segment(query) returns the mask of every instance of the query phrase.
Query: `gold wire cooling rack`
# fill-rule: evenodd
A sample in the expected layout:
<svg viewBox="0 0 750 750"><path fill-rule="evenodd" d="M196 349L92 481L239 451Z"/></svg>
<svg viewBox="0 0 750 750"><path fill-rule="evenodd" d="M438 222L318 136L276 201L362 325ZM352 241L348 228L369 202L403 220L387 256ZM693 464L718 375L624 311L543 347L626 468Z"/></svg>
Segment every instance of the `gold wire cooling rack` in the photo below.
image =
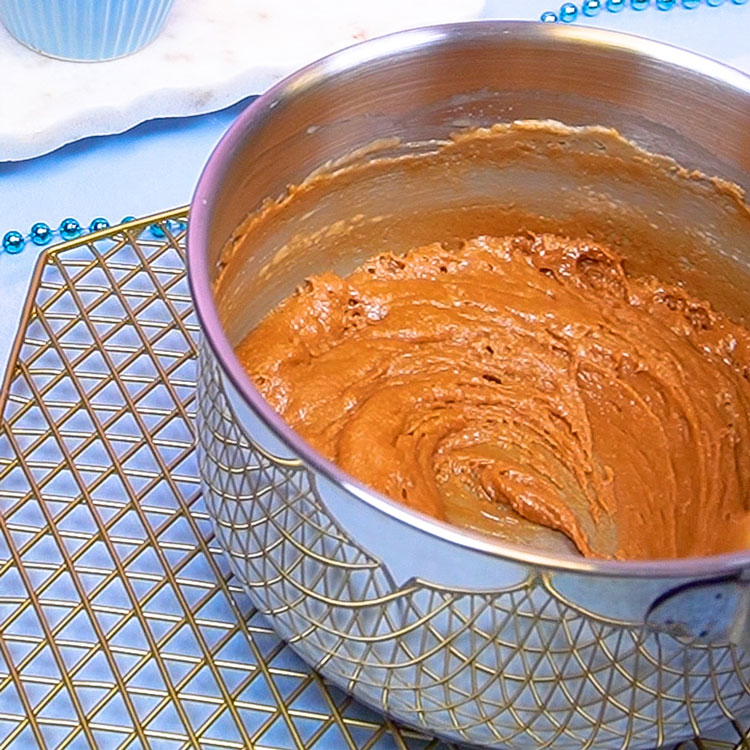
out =
<svg viewBox="0 0 750 750"><path fill-rule="evenodd" d="M0 399L0 750L220 749L289 750L445 750L448 746L398 727L328 685L280 641L233 582L214 537L200 494L193 438L196 324L185 279L183 208L90 234L45 251L38 261ZM741 744L695 739L697 748L728 750ZM147 229L156 223L164 237L156 237Z"/></svg>
<svg viewBox="0 0 750 750"><path fill-rule="evenodd" d="M202 748L295 748L338 749L437 748L439 744L400 729L325 684L278 639L230 579L201 502L193 448L194 342L197 330L185 279L184 252L184 208L92 234L46 251L39 260L2 391L3 412L0 433L0 749ZM164 239L152 238L147 228L158 221Z"/></svg>

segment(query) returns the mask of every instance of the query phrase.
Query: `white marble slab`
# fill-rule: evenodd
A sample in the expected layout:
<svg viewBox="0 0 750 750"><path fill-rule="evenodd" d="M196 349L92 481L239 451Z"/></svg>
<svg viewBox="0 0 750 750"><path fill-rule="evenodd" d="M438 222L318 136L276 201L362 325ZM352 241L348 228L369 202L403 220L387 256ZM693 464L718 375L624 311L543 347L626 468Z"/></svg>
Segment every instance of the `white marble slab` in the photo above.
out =
<svg viewBox="0 0 750 750"><path fill-rule="evenodd" d="M484 5L480 0L269 0L177 0L162 34L148 47L127 58L101 63L76 63L56 60L34 53L17 42L0 25L0 66L3 82L0 98L0 161L14 161L41 155L82 137L123 132L138 123L156 117L191 115L214 111L263 90L293 70L328 53L367 38L409 27L478 18Z"/></svg>

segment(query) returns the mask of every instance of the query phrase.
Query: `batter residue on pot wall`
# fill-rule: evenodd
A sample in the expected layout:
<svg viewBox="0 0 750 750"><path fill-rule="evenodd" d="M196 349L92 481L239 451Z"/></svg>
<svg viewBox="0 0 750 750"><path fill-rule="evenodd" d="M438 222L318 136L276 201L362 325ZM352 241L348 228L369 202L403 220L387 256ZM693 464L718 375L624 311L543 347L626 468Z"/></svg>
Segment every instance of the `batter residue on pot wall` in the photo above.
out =
<svg viewBox="0 0 750 750"><path fill-rule="evenodd" d="M750 333L676 285L626 274L618 254L602 244L550 234L521 233L503 237L479 236L453 248L437 244L416 248L404 255L380 254L346 277L326 272L312 277L258 325L237 349L239 357L270 404L314 447L364 483L424 513L512 541L563 549L571 543L585 556L630 559L703 555L750 547Z"/></svg>

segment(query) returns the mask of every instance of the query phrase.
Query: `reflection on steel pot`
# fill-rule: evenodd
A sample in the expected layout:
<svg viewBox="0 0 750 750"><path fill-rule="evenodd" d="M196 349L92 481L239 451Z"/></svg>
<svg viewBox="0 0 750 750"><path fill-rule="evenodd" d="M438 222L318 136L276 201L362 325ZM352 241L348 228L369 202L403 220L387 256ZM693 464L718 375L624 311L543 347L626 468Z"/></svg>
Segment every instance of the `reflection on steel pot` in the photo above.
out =
<svg viewBox="0 0 750 750"><path fill-rule="evenodd" d="M750 79L735 71L673 48L598 30L515 23L480 23L409 31L346 49L295 74L253 103L219 144L203 173L192 204L188 241L189 278L202 328L198 406L200 467L207 502L234 571L254 601L303 657L345 690L395 718L440 736L485 747L648 748L731 727L750 729L750 551L707 558L642 562L600 561L512 546L428 519L362 486L312 450L270 409L245 375L232 349L250 328L307 275L330 268L346 272L375 252L434 241L458 215L475 217L477 234L500 209L522 205L533 219L568 230L577 223L593 234L662 238L639 261L699 288L708 277L728 314L749 321L750 243L746 219L734 214L718 193L715 201L677 192L667 198L656 184L620 181L614 160L636 158L635 153L612 154L612 170L568 179L555 163L521 158L501 164L454 165L450 181L413 176L407 168L373 179L327 179L303 201L291 196L271 220L245 218L326 164L329 173L369 159L425 153L458 129L520 119L557 120L574 126L607 125L654 153L667 154L685 166L750 187ZM577 149L574 138L557 146Z"/></svg>

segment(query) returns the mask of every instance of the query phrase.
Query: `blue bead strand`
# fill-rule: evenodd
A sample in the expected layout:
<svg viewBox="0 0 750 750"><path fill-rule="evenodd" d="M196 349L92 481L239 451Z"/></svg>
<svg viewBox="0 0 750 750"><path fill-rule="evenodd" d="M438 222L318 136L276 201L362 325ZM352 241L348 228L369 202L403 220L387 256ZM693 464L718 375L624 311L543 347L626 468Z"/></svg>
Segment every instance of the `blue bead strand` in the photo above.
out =
<svg viewBox="0 0 750 750"><path fill-rule="evenodd" d="M30 229L28 235L24 236L21 232L14 230L7 232L2 239L2 250L10 254L16 254L21 252L28 242L39 247L43 247L50 244L57 234L62 240L71 240L89 233L94 233L106 229L111 226L108 220L103 217L94 218L86 230L75 218L69 217L62 221L56 231L45 222L36 222ZM186 223L181 221L174 221L168 225L173 226L180 230L186 228ZM122 223L136 220L132 215L123 218Z"/></svg>
<svg viewBox="0 0 750 750"><path fill-rule="evenodd" d="M603 8L612 13L618 13L628 7L636 11L643 11L651 6L651 0L583 0L580 5L580 15L588 17L597 16ZM563 22L570 23L576 21L579 16L579 9L577 4L572 2L565 2L560 8L559 12L547 11L541 14L540 21L547 23ZM702 0L654 0L656 8L661 11L670 11L679 4L685 9L692 10L696 8L701 4ZM717 7L722 5L728 0L704 0L709 7ZM746 5L750 0L730 0L733 5Z"/></svg>

